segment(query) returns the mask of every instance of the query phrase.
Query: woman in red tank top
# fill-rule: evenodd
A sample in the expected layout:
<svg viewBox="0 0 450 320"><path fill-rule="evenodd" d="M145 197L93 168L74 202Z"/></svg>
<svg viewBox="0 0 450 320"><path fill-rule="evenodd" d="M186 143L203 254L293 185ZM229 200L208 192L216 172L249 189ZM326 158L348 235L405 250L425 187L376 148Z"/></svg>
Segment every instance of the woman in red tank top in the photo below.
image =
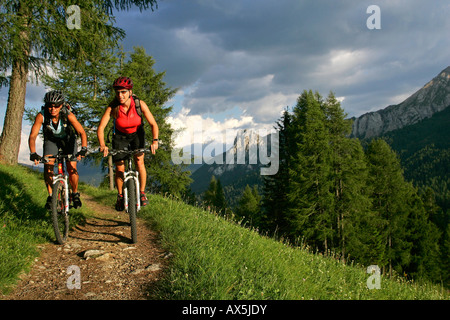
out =
<svg viewBox="0 0 450 320"><path fill-rule="evenodd" d="M116 94L115 98L106 109L101 119L97 132L101 153L102 151L105 158L108 154L108 148L105 144L104 135L104 130L112 116L115 120L115 130L112 143L114 149L122 150L126 148L130 150L142 149L145 145L145 135L143 123L143 117L147 120L150 125L152 130L153 140L150 148L153 155L158 148L158 138L159 130L156 122L146 103L140 99L141 116L137 113L135 100L132 94L133 83L131 79L127 77L119 77L114 81L113 86ZM116 206L116 210L120 211L124 210L123 193L123 181L125 166L123 156L118 155L113 157L116 167L116 172L115 179L118 192L118 196ZM144 153L135 156L135 163L139 174L139 178L141 197L141 206L147 205L148 201L145 195L146 178L147 176L144 161Z"/></svg>
<svg viewBox="0 0 450 320"><path fill-rule="evenodd" d="M135 102L133 96L130 99L130 106L127 108L122 105L118 106L117 118L115 120L115 129L125 134L131 134L136 132L138 128L142 125L142 118L138 114L136 109Z"/></svg>

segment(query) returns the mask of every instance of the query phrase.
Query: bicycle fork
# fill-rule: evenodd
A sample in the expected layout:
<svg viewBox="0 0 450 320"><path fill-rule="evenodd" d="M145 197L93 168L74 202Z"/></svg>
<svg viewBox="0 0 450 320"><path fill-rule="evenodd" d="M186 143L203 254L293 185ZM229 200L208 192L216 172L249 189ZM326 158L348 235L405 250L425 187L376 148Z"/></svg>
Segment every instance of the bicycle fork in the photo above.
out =
<svg viewBox="0 0 450 320"><path fill-rule="evenodd" d="M140 209L140 189L139 178L139 174L136 170L136 172L125 172L124 177L124 197L125 209L127 213L128 211L128 188L126 187L127 183L128 180L133 179L135 183L136 189L136 206L137 206L136 210L139 211Z"/></svg>
<svg viewBox="0 0 450 320"><path fill-rule="evenodd" d="M64 193L64 212L66 215L69 211L69 186L68 179L67 175L64 175L63 168L64 163L58 163L58 174L53 180L53 185L54 185L59 181L63 182L65 192Z"/></svg>

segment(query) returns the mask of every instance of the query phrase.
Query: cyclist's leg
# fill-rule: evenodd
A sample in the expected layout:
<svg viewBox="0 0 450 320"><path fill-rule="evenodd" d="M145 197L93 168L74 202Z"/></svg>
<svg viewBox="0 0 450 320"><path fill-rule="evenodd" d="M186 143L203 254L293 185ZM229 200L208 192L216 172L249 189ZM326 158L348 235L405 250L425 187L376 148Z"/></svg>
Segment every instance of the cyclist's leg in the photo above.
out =
<svg viewBox="0 0 450 320"><path fill-rule="evenodd" d="M120 160L115 162L116 171L115 172L115 180L118 193L121 194L123 193L124 173L125 169L125 164L123 160Z"/></svg>
<svg viewBox="0 0 450 320"><path fill-rule="evenodd" d="M147 175L144 160L144 153L141 153L134 156L135 165L139 175L140 198L141 206L145 206L148 204L148 200L145 194ZM136 135L131 144L133 150L138 149L143 149L145 146L145 131L142 125L138 130Z"/></svg>
<svg viewBox="0 0 450 320"><path fill-rule="evenodd" d="M141 193L145 191L147 177L145 165L144 160L144 153L142 153L134 156L134 157L136 168L139 174L139 178L140 190L139 190ZM134 150L139 149L143 149L145 146L145 134L144 127L142 126L138 128L137 133L135 137L130 143L130 147Z"/></svg>
<svg viewBox="0 0 450 320"><path fill-rule="evenodd" d="M124 180L124 175L125 165L123 160L118 160L120 161L115 161L116 170L115 171L115 180L118 193L115 209L118 211L122 211L125 209L124 202L123 188Z"/></svg>
<svg viewBox="0 0 450 320"><path fill-rule="evenodd" d="M137 170L139 174L140 193L145 191L147 177L145 165L144 160L144 155L143 153L139 155L136 155L135 158L135 162Z"/></svg>
<svg viewBox="0 0 450 320"><path fill-rule="evenodd" d="M52 193L52 186L54 171L54 159L52 159L48 161L50 162L44 164L44 179L47 189L49 195L53 194Z"/></svg>
<svg viewBox="0 0 450 320"><path fill-rule="evenodd" d="M80 197L80 192L79 194L78 189L79 175L77 169L77 161L68 161L67 164L67 169L69 176L69 184L71 185L72 189L71 199L73 204L74 209L81 207L82 203Z"/></svg>
<svg viewBox="0 0 450 320"><path fill-rule="evenodd" d="M45 183L48 193L48 195L45 206L46 209L51 210L52 196L53 183L54 167L54 159L50 159L49 162L44 164L44 179ZM52 154L47 154L44 156L48 156Z"/></svg>
<svg viewBox="0 0 450 320"><path fill-rule="evenodd" d="M125 155L121 154L113 156L113 161L116 167L115 174L115 179L117 190L119 195L123 195L123 187L125 167L125 163L124 161ZM128 146L129 142L127 139L127 135L118 133L113 135L112 144L113 149L120 150L125 150Z"/></svg>
<svg viewBox="0 0 450 320"><path fill-rule="evenodd" d="M54 165L55 161L54 159L50 159L47 161L49 162L44 164L44 179L48 192L49 196L53 195L52 194L52 189L54 170ZM58 147L55 141L49 139L45 139L47 140L44 140L43 148L43 152L44 156L56 155L58 152Z"/></svg>
<svg viewBox="0 0 450 320"><path fill-rule="evenodd" d="M139 189L140 194L139 196L140 198L140 203L142 207L146 206L148 204L148 200L145 194L145 190L147 177L146 170L144 162L144 155L143 153L136 156L135 155L135 159L136 167L139 173L139 183L140 191Z"/></svg>
<svg viewBox="0 0 450 320"><path fill-rule="evenodd" d="M67 147L64 148L63 153L68 154L72 154L72 157L66 162L66 166L69 177L69 183L72 189L73 194L78 192L78 188L79 176L77 169L77 161L76 156L75 156L78 151L77 143L75 139L75 137L73 137L71 141L67 142Z"/></svg>
<svg viewBox="0 0 450 320"><path fill-rule="evenodd" d="M68 161L66 164L67 170L69 177L69 182L73 193L77 193L78 192L78 188L79 176L77 169L77 162L75 161Z"/></svg>
<svg viewBox="0 0 450 320"><path fill-rule="evenodd" d="M44 164L44 180L48 193L48 195L45 206L46 209L51 210L52 198L53 185L54 167L55 159L48 159L48 162ZM58 150L56 144L52 141L48 140L44 140L43 152L44 156L48 156L57 154Z"/></svg>

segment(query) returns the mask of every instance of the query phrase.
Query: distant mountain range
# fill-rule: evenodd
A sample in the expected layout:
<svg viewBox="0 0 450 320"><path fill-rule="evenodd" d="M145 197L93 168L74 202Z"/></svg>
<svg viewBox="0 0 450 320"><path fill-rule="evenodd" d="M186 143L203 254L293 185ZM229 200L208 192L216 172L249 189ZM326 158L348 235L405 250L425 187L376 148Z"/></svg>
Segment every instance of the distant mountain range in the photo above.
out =
<svg viewBox="0 0 450 320"><path fill-rule="evenodd" d="M395 151L402 155L404 161L415 153L431 144L436 148L436 143L444 148L440 135L449 128L450 102L450 65L419 90L398 105L391 105L379 111L367 113L354 119L351 136L366 140L376 137L385 137ZM192 191L199 195L206 190L213 175L220 180L229 205L234 206L240 198L243 190L247 184L251 186L255 185L262 186L263 178L260 174L261 163L255 164L235 165L212 163L214 164L204 164L195 170L191 176L194 181L191 185ZM249 137L247 149L251 148L251 145L257 143L257 137ZM226 153L216 157L226 158Z"/></svg>
<svg viewBox="0 0 450 320"><path fill-rule="evenodd" d="M267 170L266 165L268 158L272 156L272 152L271 143L276 141L270 134L262 137L256 131L248 130L241 130L236 135L233 146L223 154L219 154L209 161L211 164L204 164L195 170L191 176L194 181L191 185L191 190L198 195L206 191L213 175L220 180L224 190L225 196L230 206L235 205L242 194L243 190L248 183L250 186L257 185L262 185L262 173Z"/></svg>

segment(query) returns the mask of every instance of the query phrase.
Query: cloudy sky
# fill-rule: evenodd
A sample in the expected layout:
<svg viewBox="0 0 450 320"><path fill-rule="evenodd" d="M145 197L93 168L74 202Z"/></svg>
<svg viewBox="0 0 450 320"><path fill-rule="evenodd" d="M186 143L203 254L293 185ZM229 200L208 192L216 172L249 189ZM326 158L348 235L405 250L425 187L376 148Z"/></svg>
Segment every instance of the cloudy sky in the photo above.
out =
<svg viewBox="0 0 450 320"><path fill-rule="evenodd" d="M391 104L397 104L416 91L450 64L450 0L404 0L388 1L332 0L160 0L156 11L133 10L116 13L116 22L127 34L123 43L125 51L131 51L133 46L143 46L148 54L154 57L156 71L166 71L165 82L171 87L180 89L170 104L175 108L170 120L176 126L185 126L202 120L203 128L215 128L222 131L228 128L242 128L253 129L273 125L287 106L292 107L303 90L316 90L325 96L332 90L342 102L342 106L350 117L381 109ZM45 88L28 86L27 104L41 103ZM3 88L0 92L0 121L2 126L7 94ZM380 20L373 20L374 11L366 12L370 5L377 5L380 10ZM368 29L368 25L379 22L381 29Z"/></svg>

